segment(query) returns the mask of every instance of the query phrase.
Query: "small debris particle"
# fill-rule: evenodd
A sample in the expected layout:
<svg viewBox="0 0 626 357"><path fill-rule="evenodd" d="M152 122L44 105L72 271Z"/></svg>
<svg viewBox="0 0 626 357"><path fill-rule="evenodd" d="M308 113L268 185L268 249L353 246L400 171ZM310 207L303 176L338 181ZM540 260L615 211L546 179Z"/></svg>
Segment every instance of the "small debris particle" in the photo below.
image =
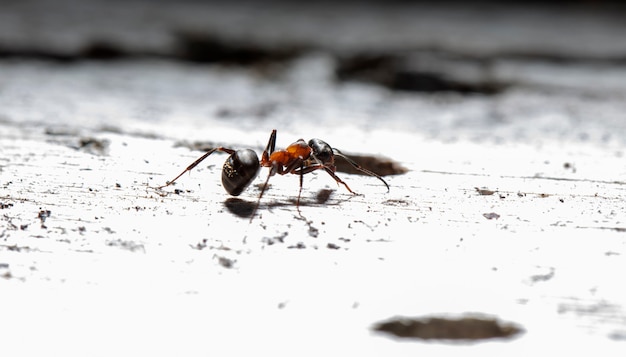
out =
<svg viewBox="0 0 626 357"><path fill-rule="evenodd" d="M45 222L45 219L51 216L51 211L49 210L40 210L39 214L38 212L38 218L43 222L41 223Z"/></svg>
<svg viewBox="0 0 626 357"><path fill-rule="evenodd" d="M500 215L496 213L492 212L490 213L484 213L483 215L486 219L490 220L495 219L499 219L500 217Z"/></svg>
<svg viewBox="0 0 626 357"><path fill-rule="evenodd" d="M13 207L13 204L11 203L7 203L1 202L0 205L0 209L7 209Z"/></svg>
<svg viewBox="0 0 626 357"><path fill-rule="evenodd" d="M391 206L400 207L406 207L410 206L410 202L402 199L390 199L382 202L382 204Z"/></svg>
<svg viewBox="0 0 626 357"><path fill-rule="evenodd" d="M284 240L286 236L287 238L288 232L284 232L284 233L278 236L272 237L266 237L262 238L262 241L268 245L272 245L276 243L284 243Z"/></svg>
<svg viewBox="0 0 626 357"><path fill-rule="evenodd" d="M103 139L99 139L90 137L86 137L80 139L77 146L75 149L95 155L106 155L110 143L109 140Z"/></svg>
<svg viewBox="0 0 626 357"><path fill-rule="evenodd" d="M221 266L228 269L233 268L236 261L232 259L220 256L217 256L218 262Z"/></svg>
<svg viewBox="0 0 626 357"><path fill-rule="evenodd" d="M47 228L45 224L46 219L50 217L51 213L51 211L49 210L40 210L40 212L38 214L38 218L40 219L41 223L41 228L45 229Z"/></svg>
<svg viewBox="0 0 626 357"><path fill-rule="evenodd" d="M550 267L548 272L544 274L531 275L530 280L533 282L538 282L547 281L553 278L555 274L555 268L551 267Z"/></svg>
<svg viewBox="0 0 626 357"><path fill-rule="evenodd" d="M128 250L132 252L136 252L140 251L145 253L145 249L143 245L143 244L136 243L132 241L128 241L117 239L115 240L111 240L106 242L106 245L109 246L113 247L117 247Z"/></svg>
<svg viewBox="0 0 626 357"><path fill-rule="evenodd" d="M337 245L333 243L328 243L327 246L328 249L340 249L340 246Z"/></svg>
<svg viewBox="0 0 626 357"><path fill-rule="evenodd" d="M305 243L299 242L295 245L288 246L289 249L305 249L306 247Z"/></svg>
<svg viewBox="0 0 626 357"><path fill-rule="evenodd" d="M120 183L116 183L115 186L117 188L121 188L122 187Z"/></svg>
<svg viewBox="0 0 626 357"><path fill-rule="evenodd" d="M206 248L207 246L207 239L205 238L200 242L199 242L195 245L191 245L191 247L192 249L201 250Z"/></svg>
<svg viewBox="0 0 626 357"><path fill-rule="evenodd" d="M475 189L479 194L480 195L493 195L496 191L488 189L483 187L481 188L475 187Z"/></svg>

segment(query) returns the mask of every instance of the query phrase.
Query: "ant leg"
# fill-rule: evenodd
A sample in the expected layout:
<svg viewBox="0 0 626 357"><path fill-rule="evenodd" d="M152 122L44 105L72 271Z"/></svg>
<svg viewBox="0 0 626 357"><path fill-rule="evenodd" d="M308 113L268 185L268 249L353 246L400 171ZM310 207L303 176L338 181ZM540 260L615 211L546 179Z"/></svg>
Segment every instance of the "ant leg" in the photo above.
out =
<svg viewBox="0 0 626 357"><path fill-rule="evenodd" d="M378 178L386 187L389 192L390 188L386 181L379 175L373 172L362 167L353 160L348 157L342 153L337 149L333 148L333 152L335 156L337 156L341 157L345 160L352 166L356 169L368 175ZM336 176L335 176L329 172L333 177L337 180ZM326 169L327 171L328 173L328 169Z"/></svg>
<svg viewBox="0 0 626 357"><path fill-rule="evenodd" d="M300 170L296 170L296 172L303 174L301 175L306 174L312 172L319 169L323 169L338 183L336 184L341 184L345 186L345 187L349 192L353 194L358 194L353 191L352 191L348 185L335 174L333 168L326 166L319 164L321 165L314 165L303 168Z"/></svg>
<svg viewBox="0 0 626 357"><path fill-rule="evenodd" d="M262 155L262 161L264 162L268 162L269 160L269 156L275 151L276 137L276 133L277 133L276 129L274 129L271 134L266 147Z"/></svg>
<svg viewBox="0 0 626 357"><path fill-rule="evenodd" d="M204 154L191 164L188 167L172 180L166 182L166 184L161 186L157 187L157 189L161 189L170 185L176 181L178 179L184 174L189 171L190 171L194 168L210 155L216 151L221 151L232 155L235 151L235 150L225 148L221 147L217 147L210 150Z"/></svg>
<svg viewBox="0 0 626 357"><path fill-rule="evenodd" d="M271 176L272 176L283 167L279 166L276 166L279 164L275 164L270 167L270 169L268 175L263 185L255 206L250 217L250 221L251 223L253 219L260 204L261 199L268 185L269 180Z"/></svg>
<svg viewBox="0 0 626 357"><path fill-rule="evenodd" d="M332 169L328 168L329 167L323 166L324 170L338 183L336 184L343 184L347 190L351 193L356 195L358 193L356 193L350 189L350 187L335 174Z"/></svg>
<svg viewBox="0 0 626 357"><path fill-rule="evenodd" d="M299 191L297 199L296 206L298 212L301 217L302 217L302 215L299 207L301 195L301 193L303 186L303 177L304 173L303 172L304 166L304 162L301 161L300 165L300 169L299 186Z"/></svg>
<svg viewBox="0 0 626 357"><path fill-rule="evenodd" d="M304 167L303 166L304 162L300 159L296 159L283 169L283 165L277 162L272 163L267 177L262 187L256 204L250 219L251 222L260 204L261 199L268 186L269 179L276 174L284 175L291 172L295 172L295 168L299 164L301 168L300 172ZM303 180L301 176L300 181L300 189L297 202L297 206L299 213L299 204L300 196L303 184ZM270 141L272 140L272 136L275 140L275 131L273 131Z"/></svg>
<svg viewBox="0 0 626 357"><path fill-rule="evenodd" d="M303 175L309 172L305 170L305 164L304 160L300 158L296 158L286 164L284 168L281 166L277 173L283 175L290 173L294 174L299 173L299 191L296 204L297 209L300 216L302 216L299 208L301 193L303 186Z"/></svg>

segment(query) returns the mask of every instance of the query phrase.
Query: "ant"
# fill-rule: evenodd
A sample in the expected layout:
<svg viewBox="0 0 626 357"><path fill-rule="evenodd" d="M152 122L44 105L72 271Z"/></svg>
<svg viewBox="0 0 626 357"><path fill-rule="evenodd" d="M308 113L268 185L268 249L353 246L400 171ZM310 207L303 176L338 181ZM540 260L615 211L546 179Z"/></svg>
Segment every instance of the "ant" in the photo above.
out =
<svg viewBox="0 0 626 357"><path fill-rule="evenodd" d="M312 139L307 143L302 138L293 143L283 150L275 150L276 138L276 128L271 133L268 143L259 161L257 154L252 149L245 149L235 150L223 147L217 147L208 151L191 164L171 181L167 181L165 185L159 186L159 190L172 184L184 174L194 168L214 152L219 151L230 154L223 166L222 173L222 183L226 191L233 196L238 196L247 188L256 177L261 167L269 167L270 171L261 190L257 203L251 215L252 218L268 185L270 177L275 175L296 174L300 176L300 184L297 205L299 211L300 196L303 185L303 175L318 170L324 170L339 184L343 185L350 193L356 194L350 187L335 174L336 168L334 161L335 157L341 157L356 169L368 175L378 178L386 187L389 192L389 185L381 176L360 166L354 161L321 139Z"/></svg>

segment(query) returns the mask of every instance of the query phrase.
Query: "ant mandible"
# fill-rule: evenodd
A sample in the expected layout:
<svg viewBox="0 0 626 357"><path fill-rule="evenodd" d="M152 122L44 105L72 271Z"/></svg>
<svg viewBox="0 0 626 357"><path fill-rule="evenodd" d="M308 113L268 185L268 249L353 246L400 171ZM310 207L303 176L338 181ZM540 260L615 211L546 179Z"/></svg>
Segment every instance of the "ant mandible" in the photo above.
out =
<svg viewBox="0 0 626 357"><path fill-rule="evenodd" d="M386 187L389 192L389 186L385 180L377 174L360 166L354 161L321 139L312 139L307 143L302 139L300 139L283 150L275 150L276 138L276 128L271 133L267 146L263 152L260 162L256 153L250 149L235 150L223 147L214 148L205 153L174 178L158 188L159 190L172 184L184 174L194 168L210 155L217 151L225 152L229 155L222 168L222 183L226 191L233 196L238 196L247 188L256 177L261 167L269 167L270 171L261 190L256 206L252 213L253 216L268 185L270 177L276 174L296 174L300 176L300 184L297 202L298 212L301 191L303 186L303 175L321 169L327 172L338 184L342 184L350 193L356 194L350 187L335 174L336 168L333 160L336 156L344 159L356 169L368 175L378 178Z"/></svg>

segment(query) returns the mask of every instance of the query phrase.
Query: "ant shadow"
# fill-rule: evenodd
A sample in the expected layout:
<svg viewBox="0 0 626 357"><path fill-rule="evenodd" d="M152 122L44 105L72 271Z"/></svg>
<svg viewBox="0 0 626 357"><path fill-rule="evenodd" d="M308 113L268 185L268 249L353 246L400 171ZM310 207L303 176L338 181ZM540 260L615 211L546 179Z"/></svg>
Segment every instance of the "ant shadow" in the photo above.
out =
<svg viewBox="0 0 626 357"><path fill-rule="evenodd" d="M341 203L341 201L328 203L335 190L327 189L322 189L317 193L313 199L304 199L301 197L299 202L294 198L290 199L287 201L274 201L266 203L262 202L257 205L257 201L248 201L234 197L229 198L224 201L224 205L228 211L232 214L242 218L250 218L255 214L255 210L269 209L278 207L293 206L307 207L308 206L331 205L337 205Z"/></svg>

